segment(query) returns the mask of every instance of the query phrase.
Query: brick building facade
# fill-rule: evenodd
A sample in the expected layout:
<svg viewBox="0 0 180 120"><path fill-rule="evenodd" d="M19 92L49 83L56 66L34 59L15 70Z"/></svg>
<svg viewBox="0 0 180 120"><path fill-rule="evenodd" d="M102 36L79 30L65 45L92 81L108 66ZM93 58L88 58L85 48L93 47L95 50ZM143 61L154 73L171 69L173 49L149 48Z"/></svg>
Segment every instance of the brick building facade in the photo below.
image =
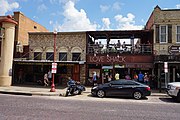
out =
<svg viewBox="0 0 180 120"><path fill-rule="evenodd" d="M178 76L178 75L180 72L180 47L180 9L167 9L163 10L158 6L156 6L149 19L147 22L145 29L153 29L154 31L154 36L153 41L154 47L154 71L156 78L158 86L159 87L165 87L165 86L168 82L179 81L180 81L180 79ZM166 81L164 77L165 76L164 69L164 62L168 62L168 78Z"/></svg>

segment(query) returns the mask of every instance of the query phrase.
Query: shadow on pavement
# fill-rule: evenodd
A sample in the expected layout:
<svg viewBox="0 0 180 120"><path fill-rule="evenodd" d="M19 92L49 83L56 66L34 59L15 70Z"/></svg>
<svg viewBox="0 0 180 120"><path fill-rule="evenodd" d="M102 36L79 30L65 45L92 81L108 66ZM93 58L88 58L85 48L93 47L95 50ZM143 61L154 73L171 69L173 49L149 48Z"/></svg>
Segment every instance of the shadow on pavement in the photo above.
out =
<svg viewBox="0 0 180 120"><path fill-rule="evenodd" d="M168 97L170 98L159 98L161 101L171 103L178 103L174 98Z"/></svg>
<svg viewBox="0 0 180 120"><path fill-rule="evenodd" d="M107 96L109 97L103 97L106 98L121 99L129 99L136 100L134 98L130 97L125 97L113 96ZM86 95L89 97L100 98L96 96L93 96L90 94ZM148 100L148 98L146 97L141 99L139 100ZM100 99L102 99L101 97Z"/></svg>

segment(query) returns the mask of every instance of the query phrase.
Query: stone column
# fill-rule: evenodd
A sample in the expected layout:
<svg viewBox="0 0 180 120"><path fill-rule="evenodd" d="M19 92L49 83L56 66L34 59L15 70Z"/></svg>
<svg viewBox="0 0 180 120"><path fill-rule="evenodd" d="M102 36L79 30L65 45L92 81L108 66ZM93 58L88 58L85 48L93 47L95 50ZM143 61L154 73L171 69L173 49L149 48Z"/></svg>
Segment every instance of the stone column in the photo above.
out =
<svg viewBox="0 0 180 120"><path fill-rule="evenodd" d="M15 27L16 23L17 24L14 20L13 21L11 16L7 16L7 18L2 19L0 22L1 24L2 22L2 26L5 30L4 37L2 40L1 51L2 49L1 53L0 70L0 86L10 86L12 83L12 78L9 74L9 71L12 70L13 57L14 43Z"/></svg>

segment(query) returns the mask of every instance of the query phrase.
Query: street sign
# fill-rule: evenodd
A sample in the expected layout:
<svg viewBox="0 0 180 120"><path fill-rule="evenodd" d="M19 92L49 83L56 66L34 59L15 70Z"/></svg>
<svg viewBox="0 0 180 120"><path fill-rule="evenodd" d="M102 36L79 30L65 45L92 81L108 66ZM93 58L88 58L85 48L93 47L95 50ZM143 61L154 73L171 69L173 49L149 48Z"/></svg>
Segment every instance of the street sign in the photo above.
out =
<svg viewBox="0 0 180 120"><path fill-rule="evenodd" d="M164 72L167 73L168 73L168 62L164 62Z"/></svg>
<svg viewBox="0 0 180 120"><path fill-rule="evenodd" d="M173 46L169 46L169 53L174 54L179 54L180 52L180 46L176 45L171 45Z"/></svg>
<svg viewBox="0 0 180 120"><path fill-rule="evenodd" d="M52 63L52 73L56 73L57 71L57 63Z"/></svg>

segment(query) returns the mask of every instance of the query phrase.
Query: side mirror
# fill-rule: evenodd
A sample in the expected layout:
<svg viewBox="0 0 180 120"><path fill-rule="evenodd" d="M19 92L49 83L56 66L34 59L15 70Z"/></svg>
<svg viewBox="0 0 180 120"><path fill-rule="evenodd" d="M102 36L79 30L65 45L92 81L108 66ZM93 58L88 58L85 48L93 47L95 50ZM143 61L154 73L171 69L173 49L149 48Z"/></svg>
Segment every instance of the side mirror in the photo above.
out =
<svg viewBox="0 0 180 120"><path fill-rule="evenodd" d="M110 87L112 87L112 84L109 84Z"/></svg>

